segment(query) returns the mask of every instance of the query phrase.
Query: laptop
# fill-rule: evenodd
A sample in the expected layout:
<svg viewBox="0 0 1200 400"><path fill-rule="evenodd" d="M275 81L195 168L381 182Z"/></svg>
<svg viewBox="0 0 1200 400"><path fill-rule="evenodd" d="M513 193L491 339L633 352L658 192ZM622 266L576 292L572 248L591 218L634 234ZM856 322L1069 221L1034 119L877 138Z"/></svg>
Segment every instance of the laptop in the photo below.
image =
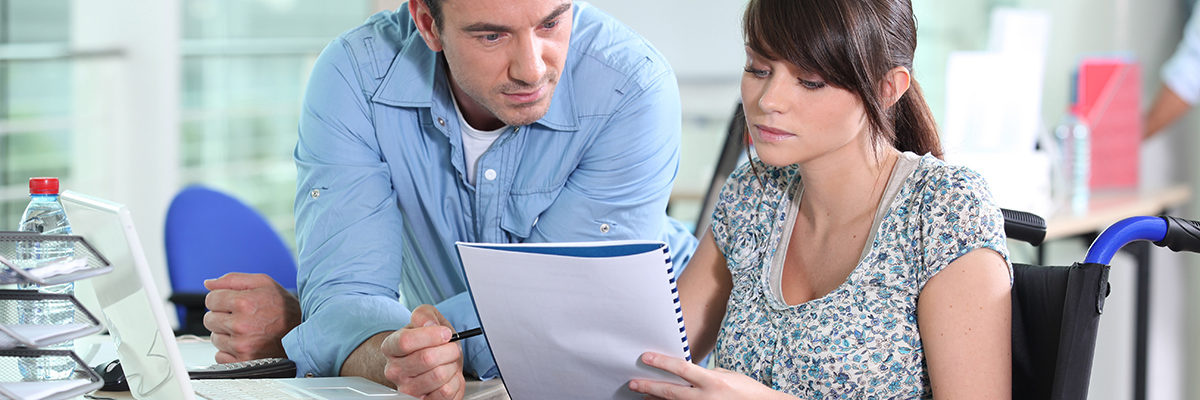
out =
<svg viewBox="0 0 1200 400"><path fill-rule="evenodd" d="M60 198L76 232L93 244L113 265L112 272L79 282L81 286L91 286L101 318L112 336L133 397L139 399L219 399L223 393L234 398L265 397L319 399L414 399L390 388L359 377L302 378L282 379L244 379L234 380L216 379L191 381L165 311L163 302L154 282L144 251L133 224L129 211L124 205L66 190Z"/></svg>

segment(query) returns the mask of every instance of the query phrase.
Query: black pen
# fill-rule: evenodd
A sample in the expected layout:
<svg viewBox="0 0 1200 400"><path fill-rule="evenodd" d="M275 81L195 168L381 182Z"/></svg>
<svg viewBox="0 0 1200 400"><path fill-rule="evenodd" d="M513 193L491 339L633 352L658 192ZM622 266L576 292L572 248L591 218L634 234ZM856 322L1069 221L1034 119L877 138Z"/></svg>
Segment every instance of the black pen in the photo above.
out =
<svg viewBox="0 0 1200 400"><path fill-rule="evenodd" d="M450 342L454 342L459 340L477 336L483 333L481 326L476 328L470 329L465 331L453 333L449 341Z"/></svg>

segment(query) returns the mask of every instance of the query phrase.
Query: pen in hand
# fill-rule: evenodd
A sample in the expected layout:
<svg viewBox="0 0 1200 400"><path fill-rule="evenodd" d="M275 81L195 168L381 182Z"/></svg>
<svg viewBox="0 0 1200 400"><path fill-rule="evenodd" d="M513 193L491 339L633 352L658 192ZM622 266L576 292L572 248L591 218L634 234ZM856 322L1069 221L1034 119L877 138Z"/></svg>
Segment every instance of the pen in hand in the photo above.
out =
<svg viewBox="0 0 1200 400"><path fill-rule="evenodd" d="M449 342L453 342L464 339L480 335L484 332L480 326L476 328L470 329L465 331L453 333L449 341Z"/></svg>

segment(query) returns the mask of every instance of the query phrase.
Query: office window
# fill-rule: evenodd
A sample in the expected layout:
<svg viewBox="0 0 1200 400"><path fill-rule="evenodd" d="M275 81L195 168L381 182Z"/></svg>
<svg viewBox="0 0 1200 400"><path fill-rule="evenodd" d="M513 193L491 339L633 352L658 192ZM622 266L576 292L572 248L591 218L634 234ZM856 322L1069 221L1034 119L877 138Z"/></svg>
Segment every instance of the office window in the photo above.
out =
<svg viewBox="0 0 1200 400"><path fill-rule="evenodd" d="M914 60L915 76L922 88L926 100L939 124L944 123L945 101L945 80L946 66L950 53L957 51L983 50L987 48L991 14L993 9L1001 7L1016 7L1020 5L1016 0L975 0L973 1L950 1L914 2L913 7L918 29L918 44Z"/></svg>
<svg viewBox="0 0 1200 400"><path fill-rule="evenodd" d="M30 176L54 176L69 178L71 174L69 159L71 119L78 116L72 108L70 70L76 61L63 52L69 33L69 0L0 0L0 230L14 230L18 225L20 215L28 201L27 181Z"/></svg>
<svg viewBox="0 0 1200 400"><path fill-rule="evenodd" d="M195 0L183 3L182 30L182 100L180 158L181 181L184 185L196 183L208 185L233 194L262 213L292 247L294 226L292 209L296 174L291 155L295 145L297 124L304 88L314 60L324 46L341 33L359 24L381 5L373 1L347 1L331 2L318 0L254 1Z"/></svg>
<svg viewBox="0 0 1200 400"><path fill-rule="evenodd" d="M176 161L181 185L200 183L230 192L265 214L277 230L291 242L295 169L291 160L299 107L308 73L317 54L334 36L358 24L376 10L401 6L400 0L360 0L345 2L310 0L267 1L189 0L180 2L181 80L179 133L180 142ZM110 68L122 55L77 57L68 50L72 35L71 13L82 6L67 0L0 0L0 229L12 229L27 200L26 179L31 176L52 175L72 184L72 158L85 149L74 148L77 137L113 133L102 117L113 112L108 104L76 100L91 83L77 81L81 70ZM655 31L658 19L642 21L639 2L606 0L594 2L643 32L665 51L673 49L684 103L684 154L671 212L682 221L694 221L734 101L739 71L735 65L712 72L698 67L698 48L687 46L674 50L674 30ZM945 58L950 51L980 49L986 45L988 14L992 8L1039 1L976 0L963 2L914 3L920 27L916 70L927 98L940 121L943 108ZM724 5L730 9L703 18L731 18L720 38L740 36L737 18L742 6ZM161 132L137 132L133 135L165 134ZM118 110L135 113L154 110Z"/></svg>

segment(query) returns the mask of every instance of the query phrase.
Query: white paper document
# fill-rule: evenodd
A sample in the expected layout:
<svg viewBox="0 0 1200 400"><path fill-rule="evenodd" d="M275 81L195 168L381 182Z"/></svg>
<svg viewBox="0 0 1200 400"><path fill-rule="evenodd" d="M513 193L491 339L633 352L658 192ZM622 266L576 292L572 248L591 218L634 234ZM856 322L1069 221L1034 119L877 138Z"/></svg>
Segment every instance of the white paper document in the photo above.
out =
<svg viewBox="0 0 1200 400"><path fill-rule="evenodd" d="M485 335L509 394L514 399L634 399L642 396L628 389L628 382L635 377L686 383L680 379L639 362L641 353L652 351L683 359L690 359L672 267L666 243L651 241L615 241L579 243L501 244L457 243L471 295L477 309Z"/></svg>
<svg viewBox="0 0 1200 400"><path fill-rule="evenodd" d="M42 279L46 279L52 277L72 273L90 268L89 267L87 258L75 258L73 259L62 259L43 265L39 265L35 268L28 270L32 275Z"/></svg>
<svg viewBox="0 0 1200 400"><path fill-rule="evenodd" d="M0 349L6 349L23 345L31 347L40 347L54 344L98 332L101 328L96 325L84 323L69 323L67 324L31 324L27 325L17 324L0 325Z"/></svg>
<svg viewBox="0 0 1200 400"><path fill-rule="evenodd" d="M18 399L41 399L64 398L64 394L83 394L78 390L89 385L99 387L101 382L93 382L87 379L70 379L68 380L45 381L35 382L0 382L0 394L7 393Z"/></svg>

